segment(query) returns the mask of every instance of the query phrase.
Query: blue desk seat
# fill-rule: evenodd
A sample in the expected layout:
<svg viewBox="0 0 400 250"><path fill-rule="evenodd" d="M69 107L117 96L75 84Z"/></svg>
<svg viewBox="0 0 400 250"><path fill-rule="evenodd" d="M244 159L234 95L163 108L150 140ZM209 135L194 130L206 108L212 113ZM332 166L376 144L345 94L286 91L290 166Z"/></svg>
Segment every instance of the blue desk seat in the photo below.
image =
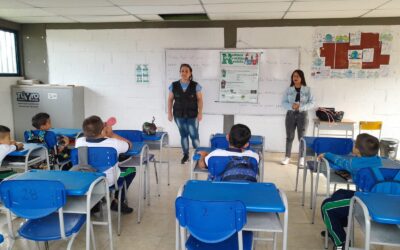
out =
<svg viewBox="0 0 400 250"><path fill-rule="evenodd" d="M362 201L367 207L371 218L373 221L385 224L392 224L396 225L400 224L400 195L389 194L375 193L360 192L356 192L355 196L359 197Z"/></svg>

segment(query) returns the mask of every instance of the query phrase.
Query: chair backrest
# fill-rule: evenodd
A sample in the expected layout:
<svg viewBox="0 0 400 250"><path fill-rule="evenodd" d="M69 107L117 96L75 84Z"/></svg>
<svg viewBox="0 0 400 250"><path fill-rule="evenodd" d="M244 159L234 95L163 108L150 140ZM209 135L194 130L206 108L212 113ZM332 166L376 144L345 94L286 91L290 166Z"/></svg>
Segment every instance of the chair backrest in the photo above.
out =
<svg viewBox="0 0 400 250"><path fill-rule="evenodd" d="M229 164L233 161L232 156L213 156L209 158L208 163L208 170L214 181L220 181L222 177L223 174L227 168ZM247 161L252 168L252 171L257 174L259 173L259 169L257 160L255 158L251 157L246 157L245 159L242 157L238 157L240 158ZM240 182L240 179L235 180ZM244 178L242 181L246 181Z"/></svg>
<svg viewBox="0 0 400 250"><path fill-rule="evenodd" d="M60 181L48 180L11 180L13 179L4 181L0 184L0 191L1 199L5 206L7 208L17 216L28 219L34 219L44 217L56 211L65 205L66 201L66 194L64 185Z"/></svg>
<svg viewBox="0 0 400 250"><path fill-rule="evenodd" d="M87 164L88 164L94 168L99 172L103 172L114 166L118 161L118 155L117 150L111 147L88 147L87 154ZM74 166L79 164L78 149L76 148L71 150L71 161Z"/></svg>
<svg viewBox="0 0 400 250"><path fill-rule="evenodd" d="M379 131L379 136L378 138L382 137L381 136L382 127L383 123L382 121L360 121L359 124L359 132L360 134L363 130L372 131Z"/></svg>
<svg viewBox="0 0 400 250"><path fill-rule="evenodd" d="M353 140L348 138L337 138L323 137L319 137L314 140L313 147L312 145L313 150L316 154L327 153L327 152L339 155L346 155L352 152L353 146Z"/></svg>
<svg viewBox="0 0 400 250"><path fill-rule="evenodd" d="M379 193L394 194L400 194L400 169L382 168L372 168L366 167L357 171L356 178L356 185L360 191L369 192Z"/></svg>
<svg viewBox="0 0 400 250"><path fill-rule="evenodd" d="M182 227L187 228L192 236L205 243L215 243L223 241L227 239L237 232L241 230L247 221L245 205L240 201L231 201L227 202L223 201L202 201L187 199L182 197L178 197L175 203L176 213L176 217Z"/></svg>
<svg viewBox="0 0 400 250"><path fill-rule="evenodd" d="M24 138L25 142L32 142L30 139L32 139L32 137L40 137L40 133L41 135L43 132L44 145L49 149L54 149L54 148L57 144L57 137L55 133L51 131L33 130L28 130L24 132ZM38 141L33 141L33 142L40 143L42 143Z"/></svg>
<svg viewBox="0 0 400 250"><path fill-rule="evenodd" d="M219 149L228 149L229 147L229 143L226 138L225 136L213 136L210 140L211 148L212 150Z"/></svg>
<svg viewBox="0 0 400 250"><path fill-rule="evenodd" d="M143 140L143 132L139 130L113 130L114 133L126 139L127 139L132 142L142 142Z"/></svg>

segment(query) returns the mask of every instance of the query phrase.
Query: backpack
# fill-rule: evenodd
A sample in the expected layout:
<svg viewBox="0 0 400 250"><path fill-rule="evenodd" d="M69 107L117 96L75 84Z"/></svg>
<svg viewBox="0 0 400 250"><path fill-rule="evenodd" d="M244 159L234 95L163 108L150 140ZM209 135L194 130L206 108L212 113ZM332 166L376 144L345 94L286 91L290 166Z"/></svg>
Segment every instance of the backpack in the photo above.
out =
<svg viewBox="0 0 400 250"><path fill-rule="evenodd" d="M400 194L400 169L380 168L361 168L357 173L357 183L355 183L361 191L378 193L395 194Z"/></svg>
<svg viewBox="0 0 400 250"><path fill-rule="evenodd" d="M45 144L47 145L45 140L45 136L47 131L42 130L38 130L34 131L31 130L26 132L27 134L27 138L26 142L29 143L36 143Z"/></svg>
<svg viewBox="0 0 400 250"><path fill-rule="evenodd" d="M154 123L155 119L154 116L151 123L147 122L144 123L142 127L143 132L147 135L155 135L157 130L157 126Z"/></svg>
<svg viewBox="0 0 400 250"><path fill-rule="evenodd" d="M231 156L228 158L230 158L228 163L225 168L225 169L221 175L221 181L233 181L242 182L240 181L249 182L257 182L257 178L258 172L257 167L254 167L250 160L250 157L245 156L241 157L237 156Z"/></svg>
<svg viewBox="0 0 400 250"><path fill-rule="evenodd" d="M341 122L343 118L344 114L344 112L342 111L335 111L335 108L329 108L319 107L317 111L316 110L316 115L319 119L320 121L337 122Z"/></svg>

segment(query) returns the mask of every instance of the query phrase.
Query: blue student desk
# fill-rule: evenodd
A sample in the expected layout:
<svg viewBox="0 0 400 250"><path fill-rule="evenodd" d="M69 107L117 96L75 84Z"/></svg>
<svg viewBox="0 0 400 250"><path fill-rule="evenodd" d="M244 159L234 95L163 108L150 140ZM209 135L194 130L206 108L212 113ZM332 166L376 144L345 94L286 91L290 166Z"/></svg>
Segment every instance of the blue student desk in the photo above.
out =
<svg viewBox="0 0 400 250"><path fill-rule="evenodd" d="M181 188L177 195L188 199L210 201L233 201L240 200L245 204L247 212L247 223L243 229L249 231L272 232L275 237L266 239L273 242L276 248L276 233L283 232L283 249L286 249L287 245L288 208L286 196L283 191L277 189L273 183L257 183L223 182L217 182L194 180L189 180ZM176 232L176 249L178 249L180 240L179 231L179 224L177 221ZM279 213L284 213L284 220L283 227L279 218Z"/></svg>
<svg viewBox="0 0 400 250"><path fill-rule="evenodd" d="M69 138L76 138L78 134L80 134L82 131L82 129L68 128L51 128L53 129L48 130L53 132L58 136L65 136Z"/></svg>
<svg viewBox="0 0 400 250"><path fill-rule="evenodd" d="M361 199L363 203L367 205L370 217L374 221L385 224L393 224L397 225L400 224L400 195L396 195L376 193L357 192L355 195Z"/></svg>
<svg viewBox="0 0 400 250"><path fill-rule="evenodd" d="M11 180L57 180L64 184L67 195L67 202L63 209L63 213L71 213L86 214L86 250L90 250L90 245L91 241L90 236L91 215L90 210L103 198L105 198L107 202L107 220L103 221L92 221L96 225L101 225L108 226L110 249L113 249L110 206L109 188L104 173L75 172L73 171L54 171L33 170L20 174L13 175L4 181Z"/></svg>
<svg viewBox="0 0 400 250"><path fill-rule="evenodd" d="M122 154L130 157L124 161L119 163L119 167L125 167L136 168L136 172L139 178L138 199L137 221L139 224L141 220L142 206L142 201L146 196L148 205L150 205L150 176L149 169L148 165L150 160L149 157L149 147L146 143L142 142L132 142L132 148Z"/></svg>
<svg viewBox="0 0 400 250"><path fill-rule="evenodd" d="M46 161L48 169L50 165L49 163L48 152L46 147L42 144L30 143L23 143L23 149L18 151L14 151L8 154L9 161L3 160L1 167L6 167L14 169L24 169L24 171L28 171L29 167L42 161Z"/></svg>

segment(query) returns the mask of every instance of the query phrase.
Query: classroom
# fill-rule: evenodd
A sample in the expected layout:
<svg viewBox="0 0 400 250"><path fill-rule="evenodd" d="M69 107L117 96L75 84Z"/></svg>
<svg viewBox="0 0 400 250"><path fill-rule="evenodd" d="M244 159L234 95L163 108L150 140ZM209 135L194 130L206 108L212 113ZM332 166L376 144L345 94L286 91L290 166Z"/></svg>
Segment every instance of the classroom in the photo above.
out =
<svg viewBox="0 0 400 250"><path fill-rule="evenodd" d="M0 249L229 249L338 250L345 249L388 250L400 248L400 107L400 0L58 0L0 0Z"/></svg>

